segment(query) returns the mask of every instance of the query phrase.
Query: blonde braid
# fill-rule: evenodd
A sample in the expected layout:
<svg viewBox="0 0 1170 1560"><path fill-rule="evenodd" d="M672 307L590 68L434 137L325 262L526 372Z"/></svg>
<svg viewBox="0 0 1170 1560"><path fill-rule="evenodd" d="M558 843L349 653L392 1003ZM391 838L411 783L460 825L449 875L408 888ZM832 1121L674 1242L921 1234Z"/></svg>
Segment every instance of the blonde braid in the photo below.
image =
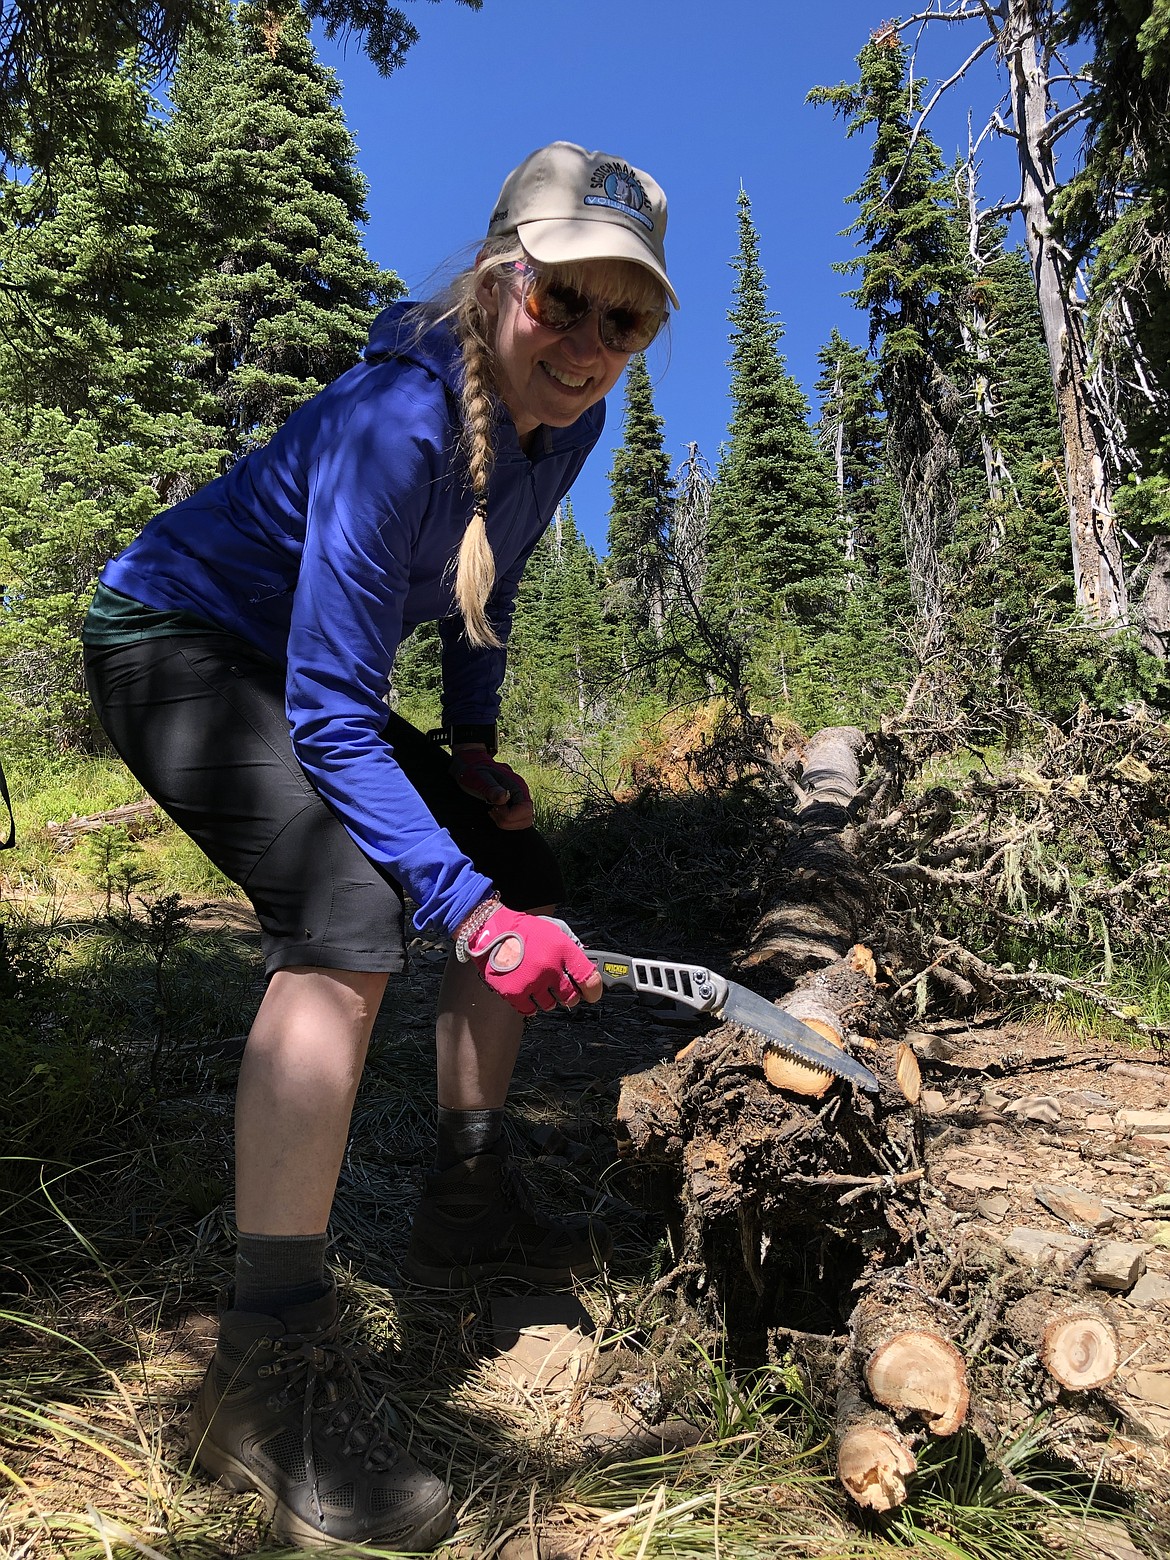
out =
<svg viewBox="0 0 1170 1560"><path fill-rule="evenodd" d="M478 648L499 647L501 642L488 618L486 608L496 581L496 565L486 528L488 487L495 454L493 439L495 402L491 355L480 326L468 319L464 329L459 330L464 370L461 392L462 432L461 442L471 486L473 511L462 538L457 557L455 593L469 642ZM459 314L480 313L473 293Z"/></svg>

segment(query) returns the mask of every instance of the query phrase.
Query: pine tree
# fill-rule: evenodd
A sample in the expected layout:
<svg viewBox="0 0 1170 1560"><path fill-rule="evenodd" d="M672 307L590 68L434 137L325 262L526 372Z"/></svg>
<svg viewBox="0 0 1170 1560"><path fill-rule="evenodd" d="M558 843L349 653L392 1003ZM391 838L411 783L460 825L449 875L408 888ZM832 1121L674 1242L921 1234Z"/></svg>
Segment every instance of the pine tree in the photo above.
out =
<svg viewBox="0 0 1170 1560"><path fill-rule="evenodd" d="M605 722L606 712L603 690L616 671L617 653L613 629L604 619L602 569L576 527L571 501L566 499L537 545L521 583L509 646L508 669L503 692L502 719L510 741L535 758L552 757L568 732L577 743Z"/></svg>
<svg viewBox="0 0 1170 1560"><path fill-rule="evenodd" d="M207 273L197 311L196 335L202 350L196 377L218 401L224 442L234 456L265 440L294 408L351 365L364 342L374 311L403 290L399 279L368 260L361 238L367 188L339 105L337 76L317 62L304 14L292 0L246 1L233 13L226 13L214 38L194 40L183 52L173 95L172 141L198 202L200 237Z"/></svg>
<svg viewBox="0 0 1170 1560"><path fill-rule="evenodd" d="M7 316L0 362L0 567L6 609L0 616L0 696L9 728L52 749L87 746L97 739L82 676L79 631L98 571L159 507L161 495L197 486L214 472L215 452L192 384L178 377L193 282L187 210L171 156L138 73L131 65L109 77L88 74L87 93L116 133L104 157L87 144L59 150L52 181L33 165L4 189L4 211L9 220L5 300L20 306Z"/></svg>
<svg viewBox="0 0 1170 1560"><path fill-rule="evenodd" d="M895 27L885 26L877 31L858 56L860 79L856 84L814 89L809 100L831 104L848 122L848 136L873 128L873 152L864 182L852 197L861 214L848 231L859 236L864 252L840 268L861 273L860 285L849 295L870 314L870 345L878 349L878 383L887 419L887 457L898 490L910 587L927 643L942 633L945 589L942 553L954 534L958 511L955 434L960 399L949 373L959 349L955 301L968 280L953 225L954 196L937 147L925 130L913 128L920 109L920 83L906 81L906 54Z"/></svg>
<svg viewBox="0 0 1170 1560"><path fill-rule="evenodd" d="M0 18L0 161L12 161L17 149L30 150L32 165L55 173L58 157L82 146L108 152L113 122L106 116L104 100L87 92L81 63L96 76L115 72L127 58L136 58L148 79L156 80L172 72L181 40L189 29L201 34L215 30L216 0L119 0L113 5L94 5L91 0L6 0ZM357 38L379 71L386 76L400 65L419 33L400 8L383 0L304 0L304 12L310 21L321 20L327 37ZM473 10L480 10L483 0L455 0Z"/></svg>
<svg viewBox="0 0 1170 1560"><path fill-rule="evenodd" d="M663 420L655 410L651 383L644 354L638 354L631 360L626 377L623 443L615 453L610 475L611 506L608 533L608 568L618 599L617 616L626 632L635 640L648 632L656 643L661 640L667 587L664 556L674 494L669 458L664 449Z"/></svg>
<svg viewBox="0 0 1170 1560"><path fill-rule="evenodd" d="M721 600L729 616L745 614L759 622L770 620L778 610L798 623L811 623L827 616L839 594L843 554L833 528L836 505L831 471L808 426L808 404L777 350L783 330L768 307L764 274L748 195L741 189L738 200L739 250L731 264L736 274L731 322L732 415L728 444L718 472L712 515L707 600Z"/></svg>

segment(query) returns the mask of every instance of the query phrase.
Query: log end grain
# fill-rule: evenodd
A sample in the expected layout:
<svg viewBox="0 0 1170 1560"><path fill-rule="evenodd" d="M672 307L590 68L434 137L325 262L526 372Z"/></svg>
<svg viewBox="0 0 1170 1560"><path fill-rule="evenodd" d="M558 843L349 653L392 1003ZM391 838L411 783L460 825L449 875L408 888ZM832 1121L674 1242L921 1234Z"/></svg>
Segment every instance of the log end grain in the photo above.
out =
<svg viewBox="0 0 1170 1560"><path fill-rule="evenodd" d="M1061 1385L1071 1391L1089 1391L1107 1385L1117 1372L1120 1357L1117 1337L1104 1318L1086 1315L1053 1319L1044 1329L1040 1350L1041 1360L1049 1374Z"/></svg>
<svg viewBox="0 0 1170 1560"><path fill-rule="evenodd" d="M901 1437L892 1431L869 1425L858 1425L846 1432L838 1444L837 1471L840 1482L856 1504L864 1509L884 1513L898 1508L905 1502L907 1478L916 1471L917 1464L912 1452Z"/></svg>
<svg viewBox="0 0 1170 1560"><path fill-rule="evenodd" d="M966 1419L969 1403L965 1361L957 1348L946 1337L914 1328L893 1334L871 1352L865 1366L865 1379L871 1395L899 1418L911 1416L921 1419L933 1433L944 1437L956 1433Z"/></svg>

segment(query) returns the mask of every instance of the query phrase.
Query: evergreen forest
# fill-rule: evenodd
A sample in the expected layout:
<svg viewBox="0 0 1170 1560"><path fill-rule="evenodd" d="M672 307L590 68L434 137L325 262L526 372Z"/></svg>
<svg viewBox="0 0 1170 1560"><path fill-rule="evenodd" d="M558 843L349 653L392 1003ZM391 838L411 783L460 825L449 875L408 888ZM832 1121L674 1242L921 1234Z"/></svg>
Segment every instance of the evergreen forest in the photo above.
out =
<svg viewBox="0 0 1170 1560"><path fill-rule="evenodd" d="M797 897L853 906L903 1031L993 1014L1008 1038L936 1088L986 1126L987 1086L1054 1029L1109 1063L1146 1067L1147 1148L1124 1147L1151 1211L1129 1231L1152 1275L1170 1252L1170 914L1170 0L930 0L913 19L875 19L846 82L807 85L821 136L857 138L868 164L847 200L850 258L838 267L857 331L824 339L810 396L790 371L750 188L726 211L728 425L717 450L664 423L646 356L632 357L594 462L609 462L605 548L590 546L567 496L527 564L508 648L500 736L562 858L581 935L744 971L780 999L812 966L786 962ZM152 805L109 748L87 695L79 634L101 570L159 512L232 467L358 358L374 317L407 289L366 247L369 189L346 118L343 86L313 42L348 37L394 85L429 18L373 0L131 0L111 8L5 0L0 13L0 748L14 819L13 847L0 857L0 1334L0 1553L83 1559L273 1554L260 1504L208 1485L184 1455L181 1428L232 1249L230 1092L262 977L246 900ZM633 1019L602 1033L614 1064L582 1084L584 1019L553 1021L516 1081L517 1135L549 1189L586 1201L598 1180L628 1238L627 1267L584 1299L614 1352L608 1413L699 1428L678 1444L585 1425L579 1395L556 1410L473 1369L488 1310L398 1294L399 1191L420 1183L433 1124L430 1002L443 949L424 935L412 943L415 983L379 1019L331 1233L330 1256L379 1361L378 1390L447 1463L465 1506L448 1554L468 1560L910 1554L964 1560L1170 1555L1170 1397L1138 1413L1035 1384L1036 1350L980 1376L1001 1334L971 1318L1020 1300L1003 1270L966 1268L957 1235L942 1285L984 1410L951 1440L910 1433L914 1477L888 1508L861 1500L832 1459L843 1437L816 1340L842 1333L812 1291L860 1281L874 1243L833 1206L789 1266L767 1267L768 1223L703 1224L702 1191L676 1166L686 1219L654 1218L646 1167L614 1166L612 1121L622 1079L658 1060ZM1019 193L994 202L982 190L979 125L964 159L943 156L930 109L987 55L1006 86L994 130L1019 156ZM423 624L400 649L386 701L425 730L440 723L439 631ZM810 741L839 729L858 733L861 772L811 823ZM916 68L915 37L934 27L946 32L955 74L933 83ZM793 1160L795 1179L863 1186L855 1162ZM742 1294L717 1261L740 1262L761 1249ZM1164 1361L1169 1278L1148 1358ZM802 1302L756 1316L773 1287ZM440 0L488 14L509 0ZM434 1348L433 1392L416 1374Z"/></svg>

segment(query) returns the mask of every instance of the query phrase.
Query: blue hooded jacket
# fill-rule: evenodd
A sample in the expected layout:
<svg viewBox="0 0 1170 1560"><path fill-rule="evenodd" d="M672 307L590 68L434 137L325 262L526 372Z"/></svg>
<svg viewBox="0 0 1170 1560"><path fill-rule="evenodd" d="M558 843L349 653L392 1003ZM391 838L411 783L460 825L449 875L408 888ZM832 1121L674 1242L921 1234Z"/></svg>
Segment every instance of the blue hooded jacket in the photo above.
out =
<svg viewBox="0 0 1170 1560"><path fill-rule="evenodd" d="M238 461L227 474L159 516L102 573L103 584L152 608L190 612L237 635L286 667L286 706L294 752L314 787L337 813L364 853L406 887L419 906L415 925L454 928L492 889L433 818L399 767L384 733L390 672L398 646L420 622L438 620L443 648L443 713L446 723L491 723L497 719L505 651L470 647L454 602L452 565L471 512L470 492L459 451L461 355L450 328L438 324L419 337L411 305L395 304L377 316L363 360L294 413L268 444ZM529 556L602 432L605 408L601 402L566 429L539 428L533 453L525 454L506 410L498 416L486 522L498 575L487 613L502 643L507 641L519 581Z"/></svg>

